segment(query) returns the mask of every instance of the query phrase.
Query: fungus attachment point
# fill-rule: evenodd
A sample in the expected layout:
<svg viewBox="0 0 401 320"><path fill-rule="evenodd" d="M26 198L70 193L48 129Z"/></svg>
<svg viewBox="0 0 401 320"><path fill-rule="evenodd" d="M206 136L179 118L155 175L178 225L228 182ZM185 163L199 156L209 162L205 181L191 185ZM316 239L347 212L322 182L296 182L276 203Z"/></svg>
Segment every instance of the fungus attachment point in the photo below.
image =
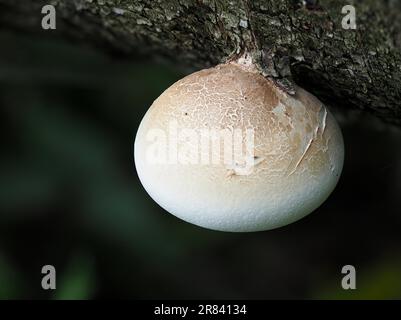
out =
<svg viewBox="0 0 401 320"><path fill-rule="evenodd" d="M302 218L322 204L336 186L343 166L344 149L341 132L334 118L319 100L298 86L294 95L289 95L252 68L235 63L228 63L196 72L176 82L158 97L144 116L137 133L135 143L135 160L137 172L143 185L152 198L167 211L186 221L206 228L223 231L242 232L267 230L283 226Z"/></svg>

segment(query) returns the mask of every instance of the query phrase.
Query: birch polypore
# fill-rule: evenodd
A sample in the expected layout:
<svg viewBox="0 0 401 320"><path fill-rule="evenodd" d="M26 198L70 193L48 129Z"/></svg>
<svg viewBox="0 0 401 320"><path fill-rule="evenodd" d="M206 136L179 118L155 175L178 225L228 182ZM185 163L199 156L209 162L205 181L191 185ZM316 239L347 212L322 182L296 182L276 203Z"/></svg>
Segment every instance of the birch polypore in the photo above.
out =
<svg viewBox="0 0 401 320"><path fill-rule="evenodd" d="M194 73L176 82L157 98L145 115L138 130L135 142L135 160L137 172L144 187L151 197L168 212L190 223L215 230L239 232L268 230L289 224L305 216L321 205L335 188L342 170L344 154L342 134L334 118L324 105L315 97L298 86L294 95L288 94L247 64L228 63Z"/></svg>

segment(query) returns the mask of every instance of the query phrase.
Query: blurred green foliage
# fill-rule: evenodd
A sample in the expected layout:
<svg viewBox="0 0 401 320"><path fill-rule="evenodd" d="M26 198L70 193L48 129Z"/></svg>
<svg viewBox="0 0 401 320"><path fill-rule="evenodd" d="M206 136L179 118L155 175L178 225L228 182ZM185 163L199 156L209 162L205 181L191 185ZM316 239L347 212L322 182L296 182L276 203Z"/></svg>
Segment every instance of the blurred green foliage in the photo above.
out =
<svg viewBox="0 0 401 320"><path fill-rule="evenodd" d="M361 300L384 299L401 299L401 279L400 275L401 265L401 261L394 260L394 257L389 257L379 261L368 269L358 273L357 280L357 290L342 290L342 288L338 286L338 283L332 283L320 292L318 292L317 298L324 299L346 299Z"/></svg>
<svg viewBox="0 0 401 320"><path fill-rule="evenodd" d="M55 299L64 300L68 300L77 299L82 300L91 298L93 296L95 283L94 282L94 268L92 259L87 255L78 254L77 256L72 259L68 266L66 270L62 275L58 285L60 289L55 292Z"/></svg>

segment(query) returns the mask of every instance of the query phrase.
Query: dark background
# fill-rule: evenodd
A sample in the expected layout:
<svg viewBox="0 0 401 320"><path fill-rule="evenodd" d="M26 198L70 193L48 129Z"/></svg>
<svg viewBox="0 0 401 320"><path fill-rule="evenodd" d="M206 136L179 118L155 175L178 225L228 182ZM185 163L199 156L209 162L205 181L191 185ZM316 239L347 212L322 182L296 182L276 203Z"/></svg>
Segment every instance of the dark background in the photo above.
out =
<svg viewBox="0 0 401 320"><path fill-rule="evenodd" d="M383 123L365 113L335 113L342 126L346 148L344 171L336 190L318 210L300 221L280 229L264 232L239 234L210 231L185 223L162 210L145 192L136 175L133 158L133 142L140 121L153 100L165 89L184 75L184 69L177 64L158 63L146 57L115 58L83 45L2 30L0 38L0 298L49 299L134 298L211 298L216 299L319 298L327 299L401 298L401 130ZM341 267L348 264L354 265L357 272L357 290L347 292L341 288ZM55 265L57 272L57 290L46 291L41 288L41 267L47 264Z"/></svg>

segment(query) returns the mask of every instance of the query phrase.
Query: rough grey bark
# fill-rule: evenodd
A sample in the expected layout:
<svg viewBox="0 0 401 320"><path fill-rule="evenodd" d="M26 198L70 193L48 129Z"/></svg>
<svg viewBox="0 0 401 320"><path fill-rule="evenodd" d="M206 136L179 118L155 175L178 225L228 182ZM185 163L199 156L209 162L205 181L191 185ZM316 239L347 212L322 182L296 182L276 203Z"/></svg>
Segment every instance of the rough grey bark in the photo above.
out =
<svg viewBox="0 0 401 320"><path fill-rule="evenodd" d="M226 60L245 50L251 54L260 70L265 76L274 78L279 84L290 90L292 81L312 92L325 102L347 108L358 108L372 112L384 120L401 125L401 2L396 0L362 0L358 1L312 0L147 0L0 0L0 26L79 39L102 48L130 56L138 52L166 57L193 68L203 68ZM41 15L40 10L45 3L57 6L57 31L45 31L40 28ZM357 30L346 30L341 27L343 16L340 9L347 4L353 4L357 11Z"/></svg>

